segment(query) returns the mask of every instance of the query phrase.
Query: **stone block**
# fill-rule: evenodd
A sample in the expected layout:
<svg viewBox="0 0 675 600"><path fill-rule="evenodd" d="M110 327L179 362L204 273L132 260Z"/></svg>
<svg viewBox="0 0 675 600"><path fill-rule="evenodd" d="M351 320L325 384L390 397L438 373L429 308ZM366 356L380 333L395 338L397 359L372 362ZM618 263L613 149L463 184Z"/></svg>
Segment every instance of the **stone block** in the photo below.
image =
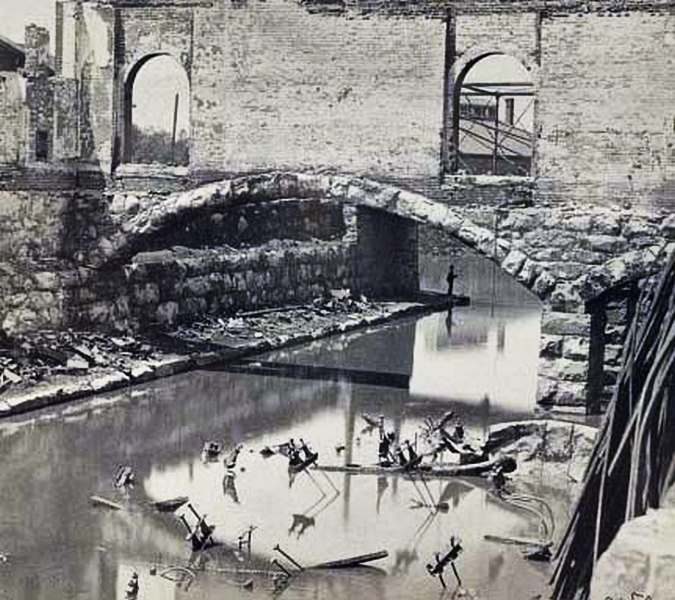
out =
<svg viewBox="0 0 675 600"><path fill-rule="evenodd" d="M527 257L524 253L518 250L511 250L501 263L502 269L507 273L514 276L520 271Z"/></svg>
<svg viewBox="0 0 675 600"><path fill-rule="evenodd" d="M564 339L562 347L562 357L575 361L587 361L589 356L589 343L590 341L588 337L566 336Z"/></svg>
<svg viewBox="0 0 675 600"><path fill-rule="evenodd" d="M581 297L576 283L572 282L564 282L558 284L550 295L549 303L551 308L556 311L567 312L575 312L583 309L583 301Z"/></svg>
<svg viewBox="0 0 675 600"><path fill-rule="evenodd" d="M540 341L540 348L539 353L541 357L552 358L557 358L562 357L564 336L554 335L542 335Z"/></svg>
<svg viewBox="0 0 675 600"><path fill-rule="evenodd" d="M178 315L179 309L178 303L170 301L171 302L165 302L159 305L156 312L156 318L158 323L169 326L175 324Z"/></svg>
<svg viewBox="0 0 675 600"><path fill-rule="evenodd" d="M542 318L542 333L556 335L568 335L590 337L590 315L585 314L549 311L544 311Z"/></svg>
<svg viewBox="0 0 675 600"><path fill-rule="evenodd" d="M602 252L612 254L622 253L628 247L625 239L620 237L608 235L597 234L595 235L590 235L579 241L582 245L594 251Z"/></svg>
<svg viewBox="0 0 675 600"><path fill-rule="evenodd" d="M542 265L557 279L570 280L578 278L581 275L587 270L587 265L581 263L577 263L571 260L567 260L565 261L559 261L546 263Z"/></svg>
<svg viewBox="0 0 675 600"><path fill-rule="evenodd" d="M622 345L625 335L626 327L614 324L608 324L605 329L605 343L613 345Z"/></svg>
<svg viewBox="0 0 675 600"><path fill-rule="evenodd" d="M623 346L615 344L605 344L605 351L604 358L605 364L616 366L620 365L623 351Z"/></svg>
<svg viewBox="0 0 675 600"><path fill-rule="evenodd" d="M587 361L583 361L571 360L566 358L550 359L541 358L539 366L539 371L540 375L548 378L579 383L585 383L588 376L588 365Z"/></svg>
<svg viewBox="0 0 675 600"><path fill-rule="evenodd" d="M211 285L208 276L200 276L198 277L191 277L185 280L182 293L187 296L205 296L211 289Z"/></svg>
<svg viewBox="0 0 675 600"><path fill-rule="evenodd" d="M619 216L609 211L604 211L601 213L597 213L592 217L591 224L591 232L611 236L615 236L620 233L621 227Z"/></svg>
<svg viewBox="0 0 675 600"><path fill-rule="evenodd" d="M629 239L640 237L652 237L658 234L658 230L657 226L646 221L635 218L632 218L625 223L621 232L623 236Z"/></svg>
<svg viewBox="0 0 675 600"><path fill-rule="evenodd" d="M545 297L554 287L556 283L555 277L548 271L544 270L537 277L532 286L532 290L541 298Z"/></svg>
<svg viewBox="0 0 675 600"><path fill-rule="evenodd" d="M586 391L585 384L553 379L540 375L538 379L537 398L537 403L547 406L564 406L577 407L584 406L586 401Z"/></svg>
<svg viewBox="0 0 675 600"><path fill-rule="evenodd" d="M604 600L608 598L626 598L637 597L646 598L647 592L655 600L662 598L671 598L675 579L675 547L672 542L675 537L675 509L664 508L657 510L650 510L647 514L628 521L622 525L609 547L601 556L595 568L591 582L590 600Z"/></svg>
<svg viewBox="0 0 675 600"><path fill-rule="evenodd" d="M55 291L59 286L59 278L55 272L44 271L33 274L33 280L35 284L35 288L40 291Z"/></svg>
<svg viewBox="0 0 675 600"><path fill-rule="evenodd" d="M675 214L669 214L663 221L659 229L661 234L665 236L669 239L675 239Z"/></svg>
<svg viewBox="0 0 675 600"><path fill-rule="evenodd" d="M590 231L592 224L591 216L585 215L579 215L581 216L576 216L562 220L561 225L563 228L580 233L584 233Z"/></svg>
<svg viewBox="0 0 675 600"><path fill-rule="evenodd" d="M141 305L150 305L159 303L160 298L160 294L158 285L154 283L147 283L145 284L133 286L133 298L135 302Z"/></svg>

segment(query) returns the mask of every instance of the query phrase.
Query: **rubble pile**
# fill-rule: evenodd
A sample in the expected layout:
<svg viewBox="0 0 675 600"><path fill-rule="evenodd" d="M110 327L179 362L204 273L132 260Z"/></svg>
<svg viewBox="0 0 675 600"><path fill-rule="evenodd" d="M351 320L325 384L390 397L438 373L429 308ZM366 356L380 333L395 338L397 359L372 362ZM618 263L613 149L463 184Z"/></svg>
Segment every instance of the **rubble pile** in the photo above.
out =
<svg viewBox="0 0 675 600"><path fill-rule="evenodd" d="M169 330L155 330L132 336L117 336L94 332L41 330L9 337L0 330L0 415L28 410L181 372L214 362L231 360L242 355L283 347L288 344L312 341L334 333L338 333L384 322L396 317L431 310L429 303L373 302L362 296L355 298L347 288L332 291L308 304L265 309L211 317Z"/></svg>
<svg viewBox="0 0 675 600"><path fill-rule="evenodd" d="M364 325L390 314L387 303L375 303L362 296L355 298L348 289L344 290L331 290L330 294L316 299L310 304L240 313L232 317L209 317L178 328L173 337L185 342L207 342L226 346L237 347L249 344L256 341L276 346L282 345L299 336L307 336L317 338L332 332L347 330L359 325Z"/></svg>
<svg viewBox="0 0 675 600"><path fill-rule="evenodd" d="M59 374L76 376L85 374L97 368L112 369L130 375L140 362L154 358L162 352L145 341L131 337L117 337L89 332L39 330L12 338L6 337L0 339L0 393L13 387L26 388Z"/></svg>

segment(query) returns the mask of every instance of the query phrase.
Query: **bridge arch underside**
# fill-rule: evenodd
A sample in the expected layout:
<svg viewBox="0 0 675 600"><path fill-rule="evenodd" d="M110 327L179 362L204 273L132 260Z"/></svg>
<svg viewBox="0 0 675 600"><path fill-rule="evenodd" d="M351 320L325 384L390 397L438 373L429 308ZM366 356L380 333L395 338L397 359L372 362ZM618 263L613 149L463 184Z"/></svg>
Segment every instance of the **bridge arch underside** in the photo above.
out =
<svg viewBox="0 0 675 600"><path fill-rule="evenodd" d="M330 289L345 288L371 296L409 296L419 290L418 238L421 225L439 228L463 244L498 264L501 269L535 294L543 303L540 398L545 403L586 404L589 371L605 368L607 355L616 363L620 338L598 344L608 326L609 319L597 316L604 313L630 312L613 306L610 291L621 289L653 273L660 263L652 256L646 261L644 249L612 254L603 263L591 265L573 279L564 277L542 261L519 229L525 221L515 208L503 217L497 230L466 210L451 207L406 190L353 176L274 172L220 181L182 192L138 198L131 193L117 193L110 207L109 233L90 251L86 262L93 267L84 297L70 296L70 324L131 328L152 324L169 325L204 314L224 314L239 309L256 308L310 300ZM653 246L654 255L664 248Z"/></svg>

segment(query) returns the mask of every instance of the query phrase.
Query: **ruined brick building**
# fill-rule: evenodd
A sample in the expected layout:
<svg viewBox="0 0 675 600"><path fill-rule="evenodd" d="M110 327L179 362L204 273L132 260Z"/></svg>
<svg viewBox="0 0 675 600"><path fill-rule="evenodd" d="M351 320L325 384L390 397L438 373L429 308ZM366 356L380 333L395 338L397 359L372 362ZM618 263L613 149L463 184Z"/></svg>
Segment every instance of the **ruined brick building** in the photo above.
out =
<svg viewBox="0 0 675 600"><path fill-rule="evenodd" d="M132 327L142 320L166 324L202 312L276 303L321 289L320 278L377 292L406 293L416 288L416 247L421 230L438 228L493 260L542 299L545 308L542 342L542 400L580 403L588 396L587 374L616 359L637 283L654 270L674 239L675 167L675 4L672 0L594 1L560 0L430 0L426 1L312 0L69 0L58 2L54 60L50 60L48 31L30 26L23 47L0 39L0 232L0 323L8 332L38 326L78 325ZM534 111L524 173L468 175L463 167L461 91L472 69L487 57L506 54L521 64ZM189 161L187 167L133 164L134 84L139 73L162 56L170 56L189 82ZM189 263L166 250L173 245L191 246L189 231L234 231L238 221L268 223L259 243L278 236L306 240L305 216L322 225L310 235L326 242L299 257L289 250L273 276L261 252L233 264L192 257ZM270 220L258 216L266 202L275 216ZM496 128L514 126L512 114ZM232 246L234 233L219 240Z"/></svg>

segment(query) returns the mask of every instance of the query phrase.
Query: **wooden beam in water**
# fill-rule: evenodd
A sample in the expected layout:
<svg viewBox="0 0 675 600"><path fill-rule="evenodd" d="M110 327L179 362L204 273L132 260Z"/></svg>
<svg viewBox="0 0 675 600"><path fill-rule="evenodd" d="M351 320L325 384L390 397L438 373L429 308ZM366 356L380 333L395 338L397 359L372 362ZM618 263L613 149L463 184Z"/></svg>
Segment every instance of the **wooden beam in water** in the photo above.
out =
<svg viewBox="0 0 675 600"><path fill-rule="evenodd" d="M405 374L356 369L341 368L313 365L260 361L243 361L209 367L209 370L291 378L319 380L351 383L386 387L400 389L409 389L410 376Z"/></svg>
<svg viewBox="0 0 675 600"><path fill-rule="evenodd" d="M330 569L351 568L360 566L367 563L386 558L388 557L388 553L385 549L377 552L345 558L317 564L310 567L312 569Z"/></svg>

